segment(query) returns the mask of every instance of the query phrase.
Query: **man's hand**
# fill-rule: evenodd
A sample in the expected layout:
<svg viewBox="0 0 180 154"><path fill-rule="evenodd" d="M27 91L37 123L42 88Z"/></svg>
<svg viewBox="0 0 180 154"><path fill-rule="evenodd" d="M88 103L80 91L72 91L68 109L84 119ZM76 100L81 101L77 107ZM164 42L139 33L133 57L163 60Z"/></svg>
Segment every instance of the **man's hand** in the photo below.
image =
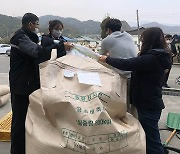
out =
<svg viewBox="0 0 180 154"><path fill-rule="evenodd" d="M70 51L74 46L73 44L66 42L64 42L64 46L66 51Z"/></svg>
<svg viewBox="0 0 180 154"><path fill-rule="evenodd" d="M106 61L107 56L103 55L102 54L99 58L99 62L100 61L105 63Z"/></svg>

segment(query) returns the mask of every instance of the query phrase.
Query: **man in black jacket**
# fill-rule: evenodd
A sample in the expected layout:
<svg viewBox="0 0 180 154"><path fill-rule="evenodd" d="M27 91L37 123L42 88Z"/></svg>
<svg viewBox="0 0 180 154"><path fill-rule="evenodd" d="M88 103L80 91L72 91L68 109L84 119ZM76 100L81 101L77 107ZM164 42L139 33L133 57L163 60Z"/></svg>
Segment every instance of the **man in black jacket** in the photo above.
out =
<svg viewBox="0 0 180 154"><path fill-rule="evenodd" d="M51 53L51 49L56 48L57 44L51 42L51 46L43 47L38 44L39 40L37 35L39 24L39 20L37 16L31 13L26 13L22 19L22 28L18 30L10 40L11 44L10 67L9 77L11 94L11 100L13 116L12 118L11 135L11 154L25 154L25 123L26 115L29 103L29 95L34 91L40 88L39 70L38 61L42 57L44 53ZM49 58L51 57L46 57Z"/></svg>

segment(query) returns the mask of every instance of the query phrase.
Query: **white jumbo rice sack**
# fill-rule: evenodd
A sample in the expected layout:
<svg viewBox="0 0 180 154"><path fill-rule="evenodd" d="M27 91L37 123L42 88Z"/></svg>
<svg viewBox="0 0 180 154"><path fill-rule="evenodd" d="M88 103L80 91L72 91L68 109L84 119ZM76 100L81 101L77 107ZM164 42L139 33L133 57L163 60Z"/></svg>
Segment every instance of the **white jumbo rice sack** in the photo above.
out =
<svg viewBox="0 0 180 154"><path fill-rule="evenodd" d="M26 154L76 154L80 153L89 154L101 154L105 153L116 154L145 154L146 149L145 134L139 122L131 115L126 112L126 91L127 81L114 71L107 68L92 59L84 57L79 57L71 55L68 55L49 62L41 68L41 88L30 95L30 103L27 114L26 123Z"/></svg>

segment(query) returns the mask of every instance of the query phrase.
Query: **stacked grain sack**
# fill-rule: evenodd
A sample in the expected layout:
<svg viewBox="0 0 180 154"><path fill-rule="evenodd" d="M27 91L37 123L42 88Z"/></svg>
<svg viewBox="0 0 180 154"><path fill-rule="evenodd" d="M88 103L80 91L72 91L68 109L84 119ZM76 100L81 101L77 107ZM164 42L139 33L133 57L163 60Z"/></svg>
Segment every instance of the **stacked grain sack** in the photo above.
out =
<svg viewBox="0 0 180 154"><path fill-rule="evenodd" d="M105 153L116 154L145 154L146 141L144 132L138 120L126 112L127 80L114 71L105 67L94 60L86 57L80 57L72 55L67 55L58 59L41 64L41 88L30 95L30 103L27 114L26 123L26 154L76 154L80 153L95 154Z"/></svg>
<svg viewBox="0 0 180 154"><path fill-rule="evenodd" d="M10 97L10 90L9 86L5 85L0 85L0 106L1 106L7 103Z"/></svg>

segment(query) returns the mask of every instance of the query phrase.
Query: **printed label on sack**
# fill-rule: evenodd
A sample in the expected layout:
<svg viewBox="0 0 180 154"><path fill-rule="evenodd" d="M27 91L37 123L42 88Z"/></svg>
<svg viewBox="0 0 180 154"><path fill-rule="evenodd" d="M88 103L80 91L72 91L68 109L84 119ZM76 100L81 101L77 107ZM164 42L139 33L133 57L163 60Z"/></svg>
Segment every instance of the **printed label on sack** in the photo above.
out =
<svg viewBox="0 0 180 154"><path fill-rule="evenodd" d="M89 102L94 99L97 98L106 103L107 103L107 99L108 100L110 101L111 97L108 95L102 92L98 91L93 92L87 95L80 95L72 93L68 91L65 91L65 97L68 97L73 99L76 100L83 102Z"/></svg>
<svg viewBox="0 0 180 154"><path fill-rule="evenodd" d="M127 140L128 132L124 130L123 131L106 134L99 134L88 136L86 136L78 132L63 128L62 130L62 134L64 138L63 141L64 139L63 143L60 143L60 146L68 149L74 151L85 154L99 153L103 154L104 153L108 153L121 150L128 147L128 142Z"/></svg>
<svg viewBox="0 0 180 154"><path fill-rule="evenodd" d="M91 126L95 126L106 125L111 125L112 121L111 123L111 119L100 119L95 121L89 120L76 120L77 124L80 126L89 126L87 127Z"/></svg>

